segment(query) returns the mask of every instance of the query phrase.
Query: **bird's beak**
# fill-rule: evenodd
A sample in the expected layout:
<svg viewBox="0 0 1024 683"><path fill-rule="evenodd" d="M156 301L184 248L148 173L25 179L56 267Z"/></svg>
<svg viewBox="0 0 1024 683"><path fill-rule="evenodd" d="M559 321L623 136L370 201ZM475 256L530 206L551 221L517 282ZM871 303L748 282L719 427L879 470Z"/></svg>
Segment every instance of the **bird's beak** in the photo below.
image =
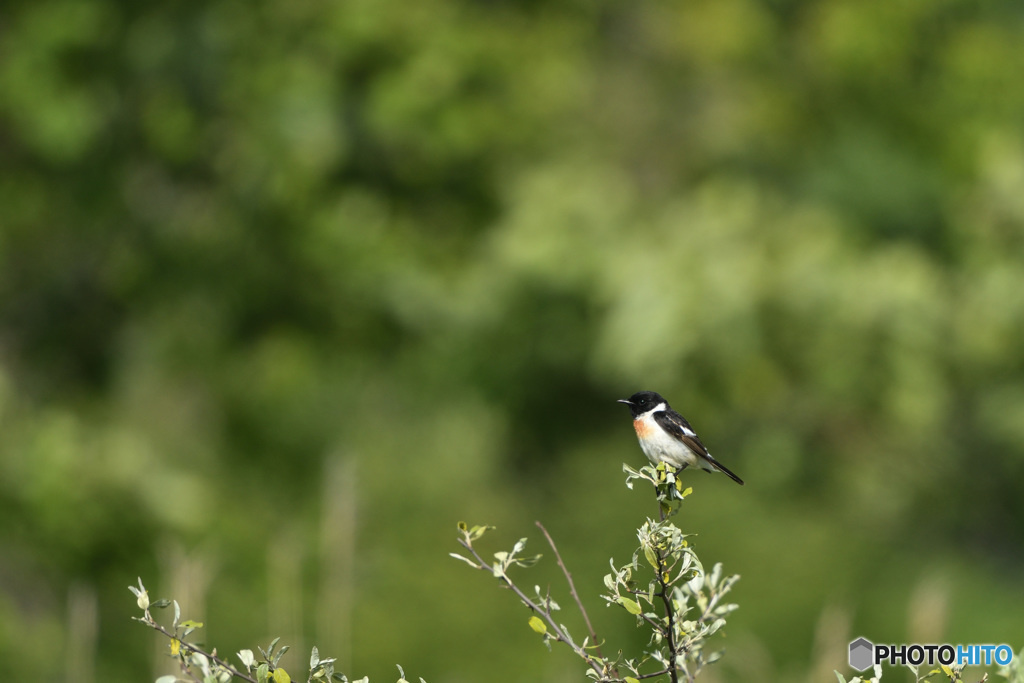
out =
<svg viewBox="0 0 1024 683"><path fill-rule="evenodd" d="M629 405L632 405L632 402L628 399L618 399L617 402Z"/></svg>

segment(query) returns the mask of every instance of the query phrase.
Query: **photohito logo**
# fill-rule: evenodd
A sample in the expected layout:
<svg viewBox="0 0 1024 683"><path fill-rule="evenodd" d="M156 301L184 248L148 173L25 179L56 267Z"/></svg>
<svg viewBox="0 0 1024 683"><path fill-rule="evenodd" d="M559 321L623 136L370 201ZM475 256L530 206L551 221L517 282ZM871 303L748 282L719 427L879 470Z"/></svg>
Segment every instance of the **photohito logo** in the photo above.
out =
<svg viewBox="0 0 1024 683"><path fill-rule="evenodd" d="M1009 645L977 644L970 645L930 644L875 644L861 636L849 644L849 666L857 671L863 671L876 664L887 664L896 666L928 664L959 665L1007 665L1013 660L1013 652Z"/></svg>

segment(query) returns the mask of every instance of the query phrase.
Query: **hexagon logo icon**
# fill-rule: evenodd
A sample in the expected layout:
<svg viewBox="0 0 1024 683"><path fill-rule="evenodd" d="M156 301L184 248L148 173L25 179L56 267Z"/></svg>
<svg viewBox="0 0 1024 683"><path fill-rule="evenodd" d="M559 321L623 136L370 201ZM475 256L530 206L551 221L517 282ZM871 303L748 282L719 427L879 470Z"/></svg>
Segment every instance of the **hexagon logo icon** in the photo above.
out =
<svg viewBox="0 0 1024 683"><path fill-rule="evenodd" d="M873 665L873 655L874 645L865 638L861 637L849 643L849 663L850 667L857 671L864 671Z"/></svg>

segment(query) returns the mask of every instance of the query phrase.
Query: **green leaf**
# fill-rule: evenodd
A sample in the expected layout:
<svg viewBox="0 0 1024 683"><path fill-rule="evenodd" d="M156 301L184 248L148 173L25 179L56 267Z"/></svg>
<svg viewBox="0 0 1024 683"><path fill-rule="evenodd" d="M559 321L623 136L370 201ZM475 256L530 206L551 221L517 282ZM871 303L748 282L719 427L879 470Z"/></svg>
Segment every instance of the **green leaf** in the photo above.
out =
<svg viewBox="0 0 1024 683"><path fill-rule="evenodd" d="M838 683L846 683L845 679L838 671L834 671L837 677L838 681Z"/></svg>
<svg viewBox="0 0 1024 683"><path fill-rule="evenodd" d="M160 599L150 604L150 608L165 608L171 605L171 601L165 598L164 599Z"/></svg>
<svg viewBox="0 0 1024 683"><path fill-rule="evenodd" d="M129 586L130 591L137 596L137 606L143 610L148 610L150 603L148 593L144 588L142 588L141 578L140 577L139 582L141 590L137 589L133 586Z"/></svg>
<svg viewBox="0 0 1024 683"><path fill-rule="evenodd" d="M310 660L310 669L313 669L317 667L320 661L318 649L315 645L312 648Z"/></svg>
<svg viewBox="0 0 1024 683"><path fill-rule="evenodd" d="M514 562L517 566L524 567L529 567L535 565L542 557L541 553L533 556L520 558L516 558Z"/></svg>
<svg viewBox="0 0 1024 683"><path fill-rule="evenodd" d="M186 620L180 624L180 627L184 629L182 636L183 638L187 636L197 629L203 627L203 623L190 620Z"/></svg>
<svg viewBox="0 0 1024 683"><path fill-rule="evenodd" d="M659 565L658 559L656 554L653 549L648 545L644 545L644 553L645 557L649 563L653 568L658 569Z"/></svg>
<svg viewBox="0 0 1024 683"><path fill-rule="evenodd" d="M722 571L722 562L717 562L713 567L711 574L709 578L709 585L713 588L718 586L721 579Z"/></svg>
<svg viewBox="0 0 1024 683"><path fill-rule="evenodd" d="M640 615L642 612L642 608L639 603L635 601L628 598L620 598L620 604L631 614L636 615Z"/></svg>
<svg viewBox="0 0 1024 683"><path fill-rule="evenodd" d="M176 683L178 679L173 675L166 675L156 679L155 683Z"/></svg>
<svg viewBox="0 0 1024 683"><path fill-rule="evenodd" d="M628 676L624 678L625 683L640 683L638 679L631 677Z"/></svg>
<svg viewBox="0 0 1024 683"><path fill-rule="evenodd" d="M266 663L261 663L257 669L257 679L258 683L267 683L269 679L269 665Z"/></svg>
<svg viewBox="0 0 1024 683"><path fill-rule="evenodd" d="M192 665L199 667L202 670L204 674L210 674L210 660L204 653L192 651L191 658Z"/></svg>
<svg viewBox="0 0 1024 683"><path fill-rule="evenodd" d="M475 562L457 553L449 553L449 556L454 558L465 562L475 569L478 565Z"/></svg>
<svg viewBox="0 0 1024 683"><path fill-rule="evenodd" d="M273 673L273 679L274 683L291 683L291 679L289 674L282 668L277 668Z"/></svg>
<svg viewBox="0 0 1024 683"><path fill-rule="evenodd" d="M236 654L240 660L245 667L248 672L255 662L254 654L251 650L247 649L243 649Z"/></svg>
<svg viewBox="0 0 1024 683"><path fill-rule="evenodd" d="M532 630L540 634L545 634L547 630L546 624L540 618L536 616L531 616L528 623Z"/></svg>

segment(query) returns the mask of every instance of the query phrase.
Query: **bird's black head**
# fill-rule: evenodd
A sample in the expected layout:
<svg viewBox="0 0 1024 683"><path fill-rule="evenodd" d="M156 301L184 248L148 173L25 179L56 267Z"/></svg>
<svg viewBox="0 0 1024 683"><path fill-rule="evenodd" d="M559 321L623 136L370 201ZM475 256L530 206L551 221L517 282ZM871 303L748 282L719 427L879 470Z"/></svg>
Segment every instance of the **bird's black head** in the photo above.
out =
<svg viewBox="0 0 1024 683"><path fill-rule="evenodd" d="M650 410L662 402L667 406L665 399L655 392L647 391L642 391L634 394L628 399L622 399L617 402L629 405L632 415L634 418Z"/></svg>

